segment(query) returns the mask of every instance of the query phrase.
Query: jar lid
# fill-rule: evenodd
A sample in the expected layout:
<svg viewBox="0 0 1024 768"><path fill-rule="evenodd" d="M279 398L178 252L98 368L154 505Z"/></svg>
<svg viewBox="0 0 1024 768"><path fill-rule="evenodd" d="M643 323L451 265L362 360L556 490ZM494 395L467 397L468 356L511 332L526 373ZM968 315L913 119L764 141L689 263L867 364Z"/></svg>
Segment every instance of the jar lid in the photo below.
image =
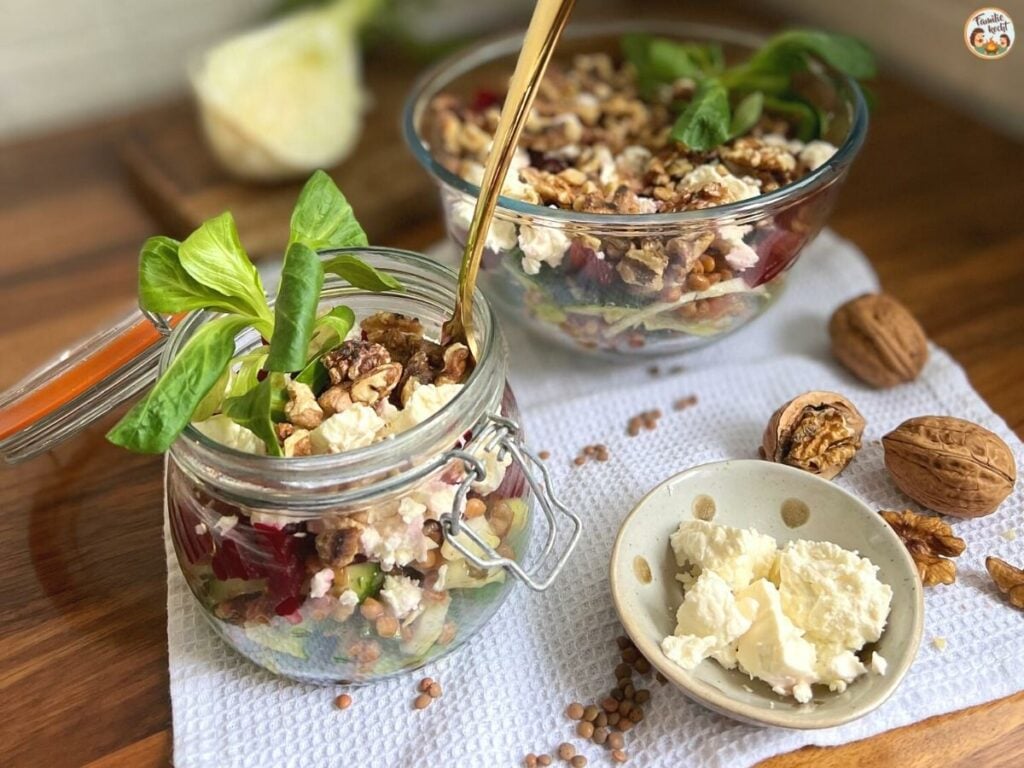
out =
<svg viewBox="0 0 1024 768"><path fill-rule="evenodd" d="M80 431L153 382L156 378L159 357L166 339L175 325L185 317L184 313L165 318L142 310L135 310L114 325L80 342L57 356L10 389L0 394L0 457L10 463L25 460L46 451Z"/></svg>

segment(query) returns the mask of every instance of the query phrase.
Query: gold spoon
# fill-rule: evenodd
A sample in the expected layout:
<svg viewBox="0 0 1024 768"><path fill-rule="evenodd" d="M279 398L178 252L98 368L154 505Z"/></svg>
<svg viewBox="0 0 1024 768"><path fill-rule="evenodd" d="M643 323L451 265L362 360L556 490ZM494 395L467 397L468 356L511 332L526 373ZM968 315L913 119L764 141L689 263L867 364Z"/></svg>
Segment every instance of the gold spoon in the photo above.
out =
<svg viewBox="0 0 1024 768"><path fill-rule="evenodd" d="M467 345L474 361L478 359L478 348L472 322L473 294L487 233L517 144L548 63L574 4L574 0L538 0L525 36L524 42L512 77L488 158L468 234L460 270L457 296L452 318L444 324L443 335L450 343L461 342Z"/></svg>

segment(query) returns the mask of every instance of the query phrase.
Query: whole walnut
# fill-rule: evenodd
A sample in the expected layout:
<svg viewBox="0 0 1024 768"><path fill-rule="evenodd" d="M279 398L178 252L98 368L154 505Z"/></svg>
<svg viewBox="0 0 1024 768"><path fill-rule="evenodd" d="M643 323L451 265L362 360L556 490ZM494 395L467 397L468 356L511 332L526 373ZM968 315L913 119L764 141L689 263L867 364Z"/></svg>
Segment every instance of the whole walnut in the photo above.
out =
<svg viewBox="0 0 1024 768"><path fill-rule="evenodd" d="M771 461L796 467L828 479L835 477L848 465L861 445L861 438L865 425L865 419L850 401L838 393L822 391L812 391L796 397L779 408L772 416L764 432L761 449L763 457Z"/></svg>
<svg viewBox="0 0 1024 768"><path fill-rule="evenodd" d="M833 354L843 365L864 382L880 388L886 388L914 380L919 374L928 359L927 338L921 326L913 316L900 302L885 294L865 294L842 305L833 313L829 326Z"/></svg>
<svg viewBox="0 0 1024 768"><path fill-rule="evenodd" d="M1012 491L1016 478L1016 467L1012 451L996 434L967 420L942 416L924 416L907 420L882 438L885 464L898 487L913 500L934 511L964 518L978 517L992 513Z"/></svg>

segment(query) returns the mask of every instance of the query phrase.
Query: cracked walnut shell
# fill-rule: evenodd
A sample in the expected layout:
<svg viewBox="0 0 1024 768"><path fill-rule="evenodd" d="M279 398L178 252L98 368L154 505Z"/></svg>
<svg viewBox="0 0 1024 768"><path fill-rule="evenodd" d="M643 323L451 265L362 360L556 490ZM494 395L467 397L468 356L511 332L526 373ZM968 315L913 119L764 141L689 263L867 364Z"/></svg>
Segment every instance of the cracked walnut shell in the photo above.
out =
<svg viewBox="0 0 1024 768"><path fill-rule="evenodd" d="M812 391L796 397L779 408L772 416L763 435L761 454L768 460L796 467L828 479L835 477L848 465L861 445L861 438L865 425L865 419L850 401L838 393L821 391Z"/></svg>
<svg viewBox="0 0 1024 768"><path fill-rule="evenodd" d="M914 380L920 373L928 358L927 340L923 329L914 317L902 304L886 294L865 294L842 305L833 313L829 325L833 354L843 365L864 382L879 388L886 388Z"/></svg>
<svg viewBox="0 0 1024 768"><path fill-rule="evenodd" d="M915 563L924 587L939 584L954 584L956 577L956 565L951 558L959 556L967 547L964 540L954 535L950 525L937 516L919 514L909 510L899 511L881 511L881 516L894 530L903 542Z"/></svg>
<svg viewBox="0 0 1024 768"><path fill-rule="evenodd" d="M1012 606L1024 610L1024 569L1018 568L998 557L990 556L986 558L986 568L999 590L1007 596Z"/></svg>
<svg viewBox="0 0 1024 768"><path fill-rule="evenodd" d="M914 501L937 512L965 518L984 516L994 511L1011 492L1016 480L1016 468L1012 451L997 435L969 421L946 416L924 416L907 420L882 438L885 464L898 487Z"/></svg>

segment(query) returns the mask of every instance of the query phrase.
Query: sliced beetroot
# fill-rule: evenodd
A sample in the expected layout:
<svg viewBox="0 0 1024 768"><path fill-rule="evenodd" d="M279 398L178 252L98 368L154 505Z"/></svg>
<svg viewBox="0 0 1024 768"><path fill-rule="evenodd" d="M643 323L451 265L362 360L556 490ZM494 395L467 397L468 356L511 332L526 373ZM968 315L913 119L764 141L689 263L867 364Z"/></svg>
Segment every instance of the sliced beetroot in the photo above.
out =
<svg viewBox="0 0 1024 768"><path fill-rule="evenodd" d="M796 259L808 239L805 236L781 229L774 229L753 246L759 257L757 264L743 272L742 276L749 286L756 287L770 282L787 269Z"/></svg>

